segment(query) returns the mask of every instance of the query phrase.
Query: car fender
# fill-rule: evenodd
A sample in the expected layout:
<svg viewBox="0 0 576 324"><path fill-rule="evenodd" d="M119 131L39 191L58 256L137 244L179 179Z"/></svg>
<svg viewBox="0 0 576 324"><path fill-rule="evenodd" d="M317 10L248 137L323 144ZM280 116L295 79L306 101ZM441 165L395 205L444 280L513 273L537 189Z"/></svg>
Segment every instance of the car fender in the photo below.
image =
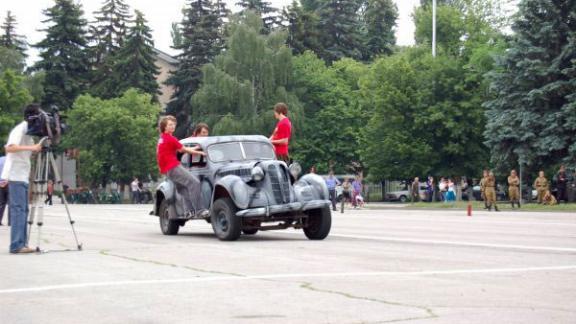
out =
<svg viewBox="0 0 576 324"><path fill-rule="evenodd" d="M296 194L298 201L323 200L329 200L329 194L327 186L324 179L318 175L310 173L303 176L294 184L294 190Z"/></svg>
<svg viewBox="0 0 576 324"><path fill-rule="evenodd" d="M230 197L239 209L245 209L249 207L250 201L250 195L251 189L239 176L233 175L228 175L224 177L217 180L214 187L212 202L222 197Z"/></svg>
<svg viewBox="0 0 576 324"><path fill-rule="evenodd" d="M157 187L154 199L154 214L159 216L159 210L161 202L166 199L169 204L173 204L175 199L175 184L171 181L167 180L164 181Z"/></svg>

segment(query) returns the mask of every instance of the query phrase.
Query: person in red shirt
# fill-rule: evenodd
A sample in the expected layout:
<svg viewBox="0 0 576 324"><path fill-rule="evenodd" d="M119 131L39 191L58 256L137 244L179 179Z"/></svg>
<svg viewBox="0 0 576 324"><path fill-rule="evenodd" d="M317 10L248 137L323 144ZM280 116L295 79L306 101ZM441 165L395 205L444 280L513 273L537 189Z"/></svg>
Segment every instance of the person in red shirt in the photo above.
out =
<svg viewBox="0 0 576 324"><path fill-rule="evenodd" d="M269 139L273 145L278 160L281 160L288 164L290 160L289 155L288 147L291 134L291 120L287 117L288 111L288 106L284 103L277 103L274 107L274 116L278 121L277 125L275 129Z"/></svg>
<svg viewBox="0 0 576 324"><path fill-rule="evenodd" d="M159 126L160 135L157 146L157 159L160 172L165 175L174 182L178 191L182 196L185 202L188 217L194 216L203 217L207 216L208 211L204 205L204 201L201 196L201 186L199 180L182 166L180 162L177 158L177 152L183 153L205 155L205 153L201 151L199 147L184 147L173 134L176 128L176 118L172 116L165 116L160 119Z"/></svg>

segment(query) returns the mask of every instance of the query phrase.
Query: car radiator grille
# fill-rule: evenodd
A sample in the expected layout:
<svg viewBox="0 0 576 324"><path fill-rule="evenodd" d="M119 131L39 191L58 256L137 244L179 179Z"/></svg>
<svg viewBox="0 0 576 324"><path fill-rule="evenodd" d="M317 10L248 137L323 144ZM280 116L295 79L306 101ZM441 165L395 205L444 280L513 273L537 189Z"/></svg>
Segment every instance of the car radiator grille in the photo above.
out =
<svg viewBox="0 0 576 324"><path fill-rule="evenodd" d="M223 171L219 172L219 176L222 177L229 175L236 175L240 177L250 177L251 175L251 169L235 169L231 170Z"/></svg>
<svg viewBox="0 0 576 324"><path fill-rule="evenodd" d="M268 165L268 176L269 174L275 200L279 203L290 203L290 181L287 174L287 171L283 168L276 165Z"/></svg>

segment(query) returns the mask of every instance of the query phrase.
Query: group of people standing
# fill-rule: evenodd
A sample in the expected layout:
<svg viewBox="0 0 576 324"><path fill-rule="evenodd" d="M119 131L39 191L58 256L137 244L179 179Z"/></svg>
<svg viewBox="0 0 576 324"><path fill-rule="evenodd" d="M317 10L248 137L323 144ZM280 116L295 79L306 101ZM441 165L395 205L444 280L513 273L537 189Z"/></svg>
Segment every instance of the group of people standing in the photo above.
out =
<svg viewBox="0 0 576 324"><path fill-rule="evenodd" d="M362 190L363 186L361 178L358 174L351 183L348 177L345 177L343 182L340 182L335 176L333 171L330 171L328 176L325 180L329 193L329 198L332 204L333 211L337 210L336 206L337 200L337 187L341 186L342 191L341 198L344 202L350 202L354 208L362 207L364 203L364 199L362 196Z"/></svg>

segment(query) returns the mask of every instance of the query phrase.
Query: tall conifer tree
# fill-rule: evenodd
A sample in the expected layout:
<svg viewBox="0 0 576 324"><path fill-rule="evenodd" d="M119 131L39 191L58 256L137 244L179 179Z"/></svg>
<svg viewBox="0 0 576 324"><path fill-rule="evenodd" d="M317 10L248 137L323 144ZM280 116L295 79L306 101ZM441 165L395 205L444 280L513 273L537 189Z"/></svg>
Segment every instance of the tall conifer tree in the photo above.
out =
<svg viewBox="0 0 576 324"><path fill-rule="evenodd" d="M362 0L323 0L317 10L320 20L320 24L321 40L323 48L323 53L318 53L325 61L330 62L346 57L358 59L362 57L362 41L360 20L358 15Z"/></svg>
<svg viewBox="0 0 576 324"><path fill-rule="evenodd" d="M512 26L515 33L509 49L497 63L496 71L490 75L492 93L496 98L485 103L487 110L487 126L485 132L486 143L492 150L492 160L499 165L517 161L537 168L562 161L574 163L576 157L576 1L524 0L519 4L519 16Z"/></svg>
<svg viewBox="0 0 576 324"><path fill-rule="evenodd" d="M398 17L398 8L392 0L365 0L365 9L363 13L364 31L364 47L363 60L370 60L379 55L388 55L392 54L393 48L396 42L394 31Z"/></svg>
<svg viewBox="0 0 576 324"><path fill-rule="evenodd" d="M242 8L242 12L249 10L253 11L260 15L262 18L264 26L264 31L268 32L279 24L279 18L277 14L278 9L273 7L269 1L259 0L240 0L235 4Z"/></svg>
<svg viewBox="0 0 576 324"><path fill-rule="evenodd" d="M16 24L17 26L16 18L11 13L11 11L7 11L7 14L4 22L0 28L2 29L2 33L0 36L0 46L8 48L14 50L18 51L23 57L27 57L26 51L27 45L26 41L24 36L18 35L16 32Z"/></svg>
<svg viewBox="0 0 576 324"><path fill-rule="evenodd" d="M46 36L42 41L35 45L40 51L40 61L35 65L36 69L45 70L45 95L43 99L43 104L48 105L55 104L61 109L66 109L71 107L74 100L86 87L89 64L85 50L87 45L86 34L87 23L83 16L81 5L75 3L71 0L55 0L54 6L44 10L44 14L49 18L42 22L51 24L45 30Z"/></svg>
<svg viewBox="0 0 576 324"><path fill-rule="evenodd" d="M130 27L124 43L115 56L115 63L113 67L114 82L111 86L110 90L114 90L109 97L120 96L122 93L130 88L135 88L152 95L154 101L158 92L158 84L155 76L159 74L159 69L155 64L155 59L154 44L151 34L151 29L146 25L146 21L142 13L136 10L134 26Z"/></svg>
<svg viewBox="0 0 576 324"><path fill-rule="evenodd" d="M178 70L172 74L165 84L175 86L175 92L167 107L166 112L175 116L178 120L178 127L175 133L179 138L187 135L187 129L190 123L191 104L190 99L199 87L202 79L201 67L210 62L222 50L222 26L221 11L224 5L216 6L211 0L192 0L187 7L183 10L184 18L181 24L182 42L173 48L182 50L178 57L180 61Z"/></svg>

